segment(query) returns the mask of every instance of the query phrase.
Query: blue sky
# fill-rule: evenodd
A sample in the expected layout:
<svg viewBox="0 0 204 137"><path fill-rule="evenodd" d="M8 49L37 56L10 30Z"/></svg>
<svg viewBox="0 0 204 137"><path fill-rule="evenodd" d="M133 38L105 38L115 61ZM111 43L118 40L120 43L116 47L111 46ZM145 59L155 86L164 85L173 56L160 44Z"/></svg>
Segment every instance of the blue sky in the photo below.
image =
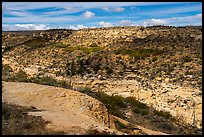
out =
<svg viewBox="0 0 204 137"><path fill-rule="evenodd" d="M139 26L162 25L180 26L193 25L202 25L202 2L2 2L2 30L39 30L59 28L75 29L90 28L101 27L124 26Z"/></svg>

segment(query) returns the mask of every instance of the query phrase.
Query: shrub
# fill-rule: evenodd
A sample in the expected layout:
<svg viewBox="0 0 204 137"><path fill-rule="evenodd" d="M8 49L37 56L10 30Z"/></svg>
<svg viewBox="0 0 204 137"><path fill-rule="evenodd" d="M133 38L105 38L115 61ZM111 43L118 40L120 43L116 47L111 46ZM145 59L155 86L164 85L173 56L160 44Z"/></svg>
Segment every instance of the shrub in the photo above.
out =
<svg viewBox="0 0 204 137"><path fill-rule="evenodd" d="M29 40L23 43L24 44L29 46L29 49L28 47L27 51L34 50L38 48L41 48L45 46L45 42L47 42L41 38L37 38L35 39Z"/></svg>
<svg viewBox="0 0 204 137"><path fill-rule="evenodd" d="M66 88L70 88L71 86L64 81L58 81L51 77L46 76L44 77L33 77L29 79L29 82L40 84L52 86L61 87Z"/></svg>
<svg viewBox="0 0 204 137"><path fill-rule="evenodd" d="M71 45L67 45L60 42L61 43L56 43L53 45L57 48L65 48Z"/></svg>
<svg viewBox="0 0 204 137"><path fill-rule="evenodd" d="M99 51L103 49L102 47L92 47L91 50L91 52L95 52Z"/></svg>
<svg viewBox="0 0 204 137"><path fill-rule="evenodd" d="M136 114L146 115L150 112L146 109L142 109L135 107L133 110L133 112L138 113Z"/></svg>
<svg viewBox="0 0 204 137"><path fill-rule="evenodd" d="M153 111L155 115L163 117L167 119L173 118L172 117L171 115L170 112L161 111L155 110Z"/></svg>
<svg viewBox="0 0 204 137"><path fill-rule="evenodd" d="M12 70L10 66L8 64L4 65L2 63L2 79L6 81L7 81L9 77L11 77L10 71L11 73L12 71Z"/></svg>
<svg viewBox="0 0 204 137"><path fill-rule="evenodd" d="M90 130L89 128L86 132L86 135L110 135L111 133L105 131L101 131L101 132L95 129L90 128Z"/></svg>
<svg viewBox="0 0 204 137"><path fill-rule="evenodd" d="M126 108L127 106L124 101L124 98L121 96L110 96L105 94L101 92L98 93L91 97L93 97L97 99L103 103L106 107L108 110L108 112L121 118L126 118L120 111L121 108Z"/></svg>
<svg viewBox="0 0 204 137"><path fill-rule="evenodd" d="M129 103L133 106L141 109L148 109L148 106L145 104L139 101L132 97L128 97L124 100Z"/></svg>
<svg viewBox="0 0 204 137"><path fill-rule="evenodd" d="M172 130L176 130L173 124L166 122L162 123L164 122L160 123L158 123L157 126L158 128L171 131Z"/></svg>
<svg viewBox="0 0 204 137"><path fill-rule="evenodd" d="M153 59L152 57L152 62L154 62L158 59L155 57Z"/></svg>
<svg viewBox="0 0 204 137"><path fill-rule="evenodd" d="M76 50L76 48L75 47L67 46L64 50L69 53L70 53Z"/></svg>
<svg viewBox="0 0 204 137"><path fill-rule="evenodd" d="M70 62L69 61L66 65L66 75L69 76L74 76L76 73L76 71L75 67L76 69L74 61Z"/></svg>
<svg viewBox="0 0 204 137"><path fill-rule="evenodd" d="M97 65L96 63L93 67L93 70L96 74L98 71L99 69L100 71L100 67L101 65L97 63Z"/></svg>
<svg viewBox="0 0 204 137"><path fill-rule="evenodd" d="M13 77L17 80L15 81L23 82L27 82L28 80L27 74L23 71L20 69L19 72Z"/></svg>
<svg viewBox="0 0 204 137"><path fill-rule="evenodd" d="M82 87L78 88L78 92L79 91L82 93L86 93L84 94L90 95L91 91L92 92L91 88L87 87Z"/></svg>
<svg viewBox="0 0 204 137"><path fill-rule="evenodd" d="M110 67L109 69L107 69L106 73L109 75L113 73L113 71Z"/></svg>
<svg viewBox="0 0 204 137"><path fill-rule="evenodd" d="M184 58L183 56L183 61L186 62L190 62L192 60L189 56L185 56Z"/></svg>
<svg viewBox="0 0 204 137"><path fill-rule="evenodd" d="M150 56L151 55L158 55L163 53L164 52L160 50L146 49L133 50L129 49L118 49L120 50L116 50L115 53L116 55L120 54L125 55L130 55L130 56L135 58L136 59L141 59L139 58L144 59L146 57Z"/></svg>
<svg viewBox="0 0 204 137"><path fill-rule="evenodd" d="M108 110L108 112L121 118L127 118L122 114L121 113L119 109L121 108L125 108L128 106L125 103L124 98L121 96L110 96L101 92L92 92L92 90L88 87L82 87L78 89L79 91L88 95L99 100L100 101L105 105Z"/></svg>
<svg viewBox="0 0 204 137"><path fill-rule="evenodd" d="M75 50L81 50L82 51L86 54L90 54L90 53L99 51L103 49L102 47L98 47L97 45L91 45L90 47L86 47L80 46L73 47L72 51ZM71 48L71 47L70 46L70 48Z"/></svg>
<svg viewBox="0 0 204 137"><path fill-rule="evenodd" d="M89 46L92 47L97 47L99 46L95 43L93 43Z"/></svg>
<svg viewBox="0 0 204 137"><path fill-rule="evenodd" d="M10 72L13 70L9 69L11 68L7 66L5 66L9 68L4 68L8 70L5 70L3 68L3 77L2 75L3 80L8 81L17 82L15 81L24 82L28 82L28 78L26 73L20 69L18 73L11 74Z"/></svg>
<svg viewBox="0 0 204 137"><path fill-rule="evenodd" d="M118 120L114 120L114 121L116 124L117 125L118 125L120 129L126 128L126 125L122 123Z"/></svg>
<svg viewBox="0 0 204 137"><path fill-rule="evenodd" d="M168 70L171 72L174 71L174 67L173 66L169 66Z"/></svg>
<svg viewBox="0 0 204 137"><path fill-rule="evenodd" d="M193 72L192 71L188 71L184 74L189 75L193 75Z"/></svg>

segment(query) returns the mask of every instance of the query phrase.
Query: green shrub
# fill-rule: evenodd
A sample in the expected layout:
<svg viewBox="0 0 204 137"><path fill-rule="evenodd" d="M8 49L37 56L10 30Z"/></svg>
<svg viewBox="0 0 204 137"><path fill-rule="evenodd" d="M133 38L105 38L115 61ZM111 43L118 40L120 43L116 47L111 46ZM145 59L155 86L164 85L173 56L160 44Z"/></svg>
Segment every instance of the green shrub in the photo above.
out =
<svg viewBox="0 0 204 137"><path fill-rule="evenodd" d="M110 96L100 92L98 93L91 97L93 97L97 99L103 103L106 107L108 110L108 112L112 114L121 118L126 118L120 111L121 108L126 108L127 106L124 101L124 98L121 96Z"/></svg>
<svg viewBox="0 0 204 137"><path fill-rule="evenodd" d="M132 97L129 97L125 98L125 101L129 103L134 107L136 107L142 109L148 109L148 106L145 104L139 101Z"/></svg>
<svg viewBox="0 0 204 137"><path fill-rule="evenodd" d="M186 62L190 62L192 60L189 56L185 56L184 58L183 56L183 61Z"/></svg>
<svg viewBox="0 0 204 137"><path fill-rule="evenodd" d="M119 126L120 129L126 128L126 125L122 123L118 120L114 120L115 124Z"/></svg>
<svg viewBox="0 0 204 137"><path fill-rule="evenodd" d="M86 54L90 54L90 53L99 51L103 49L102 47L98 47L97 45L91 45L90 47L76 46L74 49L75 50L80 50L84 52ZM73 49L72 49L72 50L73 50Z"/></svg>
<svg viewBox="0 0 204 137"><path fill-rule="evenodd" d="M97 47L99 46L95 43L93 43L89 46L92 47Z"/></svg>
<svg viewBox="0 0 204 137"><path fill-rule="evenodd" d="M101 65L97 63L97 65L96 63L93 67L93 70L96 74L98 71L99 69L100 71L101 66L100 68Z"/></svg>
<svg viewBox="0 0 204 137"><path fill-rule="evenodd" d="M36 48L41 48L45 46L45 42L47 42L41 38L37 38L35 39L29 40L23 43L23 44L28 45L29 49L28 47L27 51L38 49Z"/></svg>
<svg viewBox="0 0 204 137"><path fill-rule="evenodd" d="M1 77L3 77L3 80L11 82L18 82L16 81L21 82L28 82L28 78L26 73L20 69L18 73L16 73L10 74L9 72L5 73L4 71L3 75L5 75ZM12 71L10 69L7 71Z"/></svg>
<svg viewBox="0 0 204 137"><path fill-rule="evenodd" d="M81 88L81 92L86 94L92 97L97 99L103 103L106 107L109 113L119 117L122 118L126 118L122 113L120 110L122 108L126 108L127 106L124 101L124 98L121 96L110 96L101 92L92 92L91 89L87 88L89 89L86 89L86 86L84 90L82 89Z"/></svg>
<svg viewBox="0 0 204 137"><path fill-rule="evenodd" d="M171 115L170 112L161 111L155 110L153 111L155 115L163 117L167 119L173 118L172 117Z"/></svg>
<svg viewBox="0 0 204 137"><path fill-rule="evenodd" d="M184 74L189 75L193 75L193 72L192 71L188 71Z"/></svg>
<svg viewBox="0 0 204 137"><path fill-rule="evenodd" d="M169 71L165 72L165 75L171 75L171 73L172 72Z"/></svg>
<svg viewBox="0 0 204 137"><path fill-rule="evenodd" d="M95 129L91 128L86 131L86 135L110 135L112 133L105 131L99 131Z"/></svg>
<svg viewBox="0 0 204 137"><path fill-rule="evenodd" d="M66 48L70 46L69 44L67 45L60 42L61 43L56 43L55 42L54 47L59 48Z"/></svg>
<svg viewBox="0 0 204 137"><path fill-rule="evenodd" d="M82 93L84 93L88 95L90 95L91 91L92 92L91 88L87 87L81 87L77 90L80 91Z"/></svg>
<svg viewBox="0 0 204 137"><path fill-rule="evenodd" d="M66 65L66 69L65 72L66 70L66 75L69 76L74 76L76 74L76 70L75 63L73 60L72 62L68 62Z"/></svg>
<svg viewBox="0 0 204 137"><path fill-rule="evenodd" d="M70 88L71 86L64 81L58 81L53 78L46 76L44 77L33 77L29 79L29 82L40 84L52 86L61 87L66 88Z"/></svg>
<svg viewBox="0 0 204 137"><path fill-rule="evenodd" d="M23 71L20 69L19 71L14 77L17 81L22 82L27 82L28 80L27 74Z"/></svg>
<svg viewBox="0 0 204 137"><path fill-rule="evenodd" d="M158 123L156 126L161 129L166 130L170 130L168 131L175 130L176 130L175 126L171 123L165 122L160 122L162 123Z"/></svg>
<svg viewBox="0 0 204 137"><path fill-rule="evenodd" d="M102 47L92 47L91 50L91 52L95 52L99 51L103 49Z"/></svg>
<svg viewBox="0 0 204 137"><path fill-rule="evenodd" d="M76 50L76 47L67 46L64 50L69 53L70 53Z"/></svg>
<svg viewBox="0 0 204 137"><path fill-rule="evenodd" d="M109 76L110 75L114 72L113 71L110 67L109 70L108 68L106 72Z"/></svg>
<svg viewBox="0 0 204 137"><path fill-rule="evenodd" d="M135 107L133 110L133 112L138 114L145 115L146 115L150 112L146 109L142 109Z"/></svg>
<svg viewBox="0 0 204 137"><path fill-rule="evenodd" d="M12 68L7 64L6 65L2 64L2 80L7 81L9 77L11 77Z"/></svg>
<svg viewBox="0 0 204 137"><path fill-rule="evenodd" d="M169 66L168 70L171 72L174 71L174 67L173 66Z"/></svg>
<svg viewBox="0 0 204 137"><path fill-rule="evenodd" d="M155 57L153 59L152 57L152 62L154 62L158 59Z"/></svg>
<svg viewBox="0 0 204 137"><path fill-rule="evenodd" d="M118 49L120 50L116 50L115 53L116 55L120 54L125 55L130 55L130 56L135 58L136 59L141 59L139 58L144 59L146 57L150 56L151 55L158 55L163 53L164 52L160 50L146 49L133 50L129 49Z"/></svg>

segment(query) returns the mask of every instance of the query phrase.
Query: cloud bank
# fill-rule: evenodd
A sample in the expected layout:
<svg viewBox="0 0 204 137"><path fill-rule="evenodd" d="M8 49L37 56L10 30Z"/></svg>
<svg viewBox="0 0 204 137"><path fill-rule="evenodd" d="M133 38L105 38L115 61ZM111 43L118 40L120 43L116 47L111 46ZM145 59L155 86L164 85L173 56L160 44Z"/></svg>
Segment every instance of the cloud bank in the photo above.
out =
<svg viewBox="0 0 204 137"><path fill-rule="evenodd" d="M45 26L47 25L41 24L37 24L39 25L33 24L21 24L9 25L3 24L2 27L3 31L12 31L27 30L46 30L51 28L49 27Z"/></svg>

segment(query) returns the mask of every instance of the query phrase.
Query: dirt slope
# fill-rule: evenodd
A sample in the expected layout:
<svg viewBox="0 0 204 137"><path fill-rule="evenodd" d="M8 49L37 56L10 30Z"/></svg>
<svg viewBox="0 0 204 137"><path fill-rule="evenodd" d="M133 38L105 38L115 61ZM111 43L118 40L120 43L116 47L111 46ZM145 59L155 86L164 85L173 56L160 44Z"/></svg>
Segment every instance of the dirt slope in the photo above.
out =
<svg viewBox="0 0 204 137"><path fill-rule="evenodd" d="M51 123L47 125L47 129L48 128L58 131L64 131L70 134L84 134L88 129L92 128L96 128L100 131L107 130L113 131L108 128L109 126L109 115L105 107L102 103L97 100L79 92L61 88L56 88L54 87L35 84L25 83L7 82L3 82L3 98L2 96L3 101L24 106L32 106L43 111L31 112L27 114L31 115L35 115L42 116L46 120L51 121Z"/></svg>

